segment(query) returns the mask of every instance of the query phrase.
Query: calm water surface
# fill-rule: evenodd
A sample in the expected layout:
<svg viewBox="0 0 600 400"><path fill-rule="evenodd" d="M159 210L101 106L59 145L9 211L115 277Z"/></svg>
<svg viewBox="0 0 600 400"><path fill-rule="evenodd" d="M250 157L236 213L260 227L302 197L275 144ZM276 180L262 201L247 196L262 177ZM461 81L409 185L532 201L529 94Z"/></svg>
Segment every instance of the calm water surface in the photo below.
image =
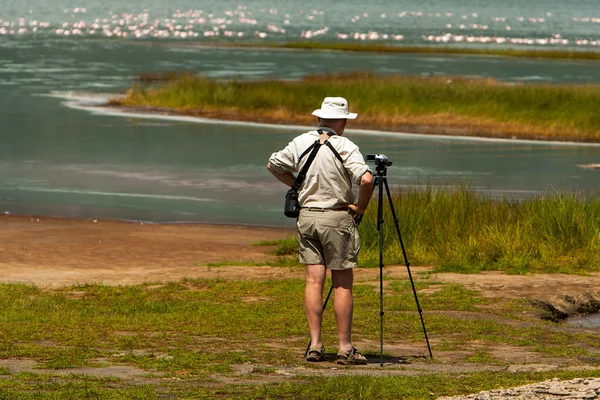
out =
<svg viewBox="0 0 600 400"><path fill-rule="evenodd" d="M74 106L73 93L118 93L128 88L139 73L186 69L211 77L251 79L269 77L295 79L314 73L371 69L380 73L433 74L456 74L497 78L508 81L565 82L577 83L600 82L600 70L595 63L472 57L438 57L414 55L372 55L345 53L174 47L161 45L164 41L113 40L97 35L63 37L52 30L74 17L89 21L116 13L144 11L164 19L177 12L161 2L95 2L87 1L46 3L19 1L0 8L0 26L25 17L27 22L44 15L54 28L0 35L0 211L12 213L114 218L160 222L173 221L289 225L293 222L280 213L285 190L264 168L269 155L307 128L251 126L111 115ZM600 146L459 140L355 131L350 128L347 133L361 148L363 154L382 152L394 162L388 172L391 185L412 185L429 182L441 185L466 184L492 196L524 197L548 190L580 190L590 193L598 191L598 171L580 169L577 164L600 163ZM544 36L556 30L592 35L593 22L569 21L568 16L592 16L592 2L569 8L557 2L534 2L526 6L491 7L491 3L454 0L443 7L457 14L478 9L478 17L558 14L553 24L539 22L534 33L521 30L520 36ZM356 27L348 22L360 3L323 2L313 20L290 18L291 32L318 28L317 15L348 29ZM301 8L312 9L307 2L248 2L248 8L264 7L260 25L281 17L281 9L293 15ZM364 7L369 16L400 11L391 2L376 2ZM411 2L403 8L433 12L430 24L443 9L431 2ZM431 28L422 22L403 26L417 36ZM213 5L215 14L231 10L235 5L227 1ZM180 9L199 9L201 2L181 3ZM85 12L73 13L75 7L86 7ZM333 10L340 8L341 16L334 17ZM268 9L278 9L279 14L269 13Z"/></svg>
<svg viewBox="0 0 600 400"><path fill-rule="evenodd" d="M569 318L565 321L569 324L585 328L600 328L600 313L596 313L592 314L581 315Z"/></svg>

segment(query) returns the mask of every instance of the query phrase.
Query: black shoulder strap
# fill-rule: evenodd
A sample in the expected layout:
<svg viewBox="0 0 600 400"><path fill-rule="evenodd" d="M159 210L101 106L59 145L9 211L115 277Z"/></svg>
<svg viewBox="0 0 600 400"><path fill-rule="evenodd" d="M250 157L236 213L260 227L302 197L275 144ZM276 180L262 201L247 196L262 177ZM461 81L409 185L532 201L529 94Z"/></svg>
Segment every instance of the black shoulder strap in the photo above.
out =
<svg viewBox="0 0 600 400"><path fill-rule="evenodd" d="M333 153L336 158L342 163L342 166L344 163L342 158L340 155L330 142L326 139L325 143L328 147ZM330 137L336 134L333 130L331 130L321 128L317 130L319 134L328 133L326 134Z"/></svg>
<svg viewBox="0 0 600 400"><path fill-rule="evenodd" d="M301 154L299 160L301 160L310 152L311 152L309 157L301 170L296 178L293 185L292 184L292 189L298 190L305 178L306 174L316 155L321 146L320 139L317 139L314 143ZM343 165L344 163L342 157L327 139L324 144L331 150L334 155ZM329 131L325 131L330 137L336 133ZM319 134L323 134L325 132L321 129L317 129Z"/></svg>
<svg viewBox="0 0 600 400"><path fill-rule="evenodd" d="M312 148L312 152L301 170L296 178L292 188L297 191L306 177L306 174L317 153L321 146L320 140L318 138L314 144L309 147L301 156L300 159Z"/></svg>
<svg viewBox="0 0 600 400"><path fill-rule="evenodd" d="M300 156L299 160L303 159L314 147L320 144L318 139L317 141L307 148Z"/></svg>
<svg viewBox="0 0 600 400"><path fill-rule="evenodd" d="M333 146L329 141L326 141L325 143L333 153L338 160L343 164L344 164L343 160L341 156L336 150Z"/></svg>

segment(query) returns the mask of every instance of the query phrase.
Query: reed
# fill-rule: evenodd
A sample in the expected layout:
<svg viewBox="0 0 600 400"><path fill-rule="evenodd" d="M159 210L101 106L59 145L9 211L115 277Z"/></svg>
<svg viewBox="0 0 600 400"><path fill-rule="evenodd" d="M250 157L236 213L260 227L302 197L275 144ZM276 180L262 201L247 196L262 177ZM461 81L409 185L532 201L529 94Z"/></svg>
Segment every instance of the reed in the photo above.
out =
<svg viewBox="0 0 600 400"><path fill-rule="evenodd" d="M472 190L467 186L442 189L428 185L405 189L398 189L391 194L401 237L406 249L408 261L414 265L432 265L439 271L466 273L474 273L486 270L500 270L512 274L549 273L584 274L600 270L600 198L573 193L548 192L544 195L520 201L491 199ZM362 245L358 263L363 267L380 267L379 232L377 228L377 195L375 195L359 227ZM383 230L383 265L406 264L391 210L386 197L384 201ZM283 240L265 243L269 245L277 245L277 254L298 254L297 238L291 237ZM288 260L279 265L290 265Z"/></svg>
<svg viewBox="0 0 600 400"><path fill-rule="evenodd" d="M111 101L115 105L167 110L180 114L261 122L300 124L314 124L314 118L309 114L326 96L334 94L347 97L360 116L350 127L376 129L388 131L407 130L416 132L512 138L598 142L600 138L600 114L596 111L600 100L600 87L593 85L559 85L507 84L489 79L470 79L459 77L423 77L375 74L367 72L350 73L309 76L297 81L268 80L254 81L231 80L222 81L189 75L178 76L166 82L152 85L135 83L123 99Z"/></svg>
<svg viewBox="0 0 600 400"><path fill-rule="evenodd" d="M409 261L413 264L435 265L439 271L472 272L487 270L503 270L509 273L524 274L535 272L585 273L600 270L600 200L596 197L584 197L577 194L551 193L522 201L500 200L491 199L477 193L467 187L461 187L442 191L430 186L422 188L400 190L394 193L392 198L403 240L407 249ZM371 204L360 226L363 248L361 255L363 265L379 266L379 254L376 204ZM384 264L403 264L404 260L392 216L386 200L384 204Z"/></svg>

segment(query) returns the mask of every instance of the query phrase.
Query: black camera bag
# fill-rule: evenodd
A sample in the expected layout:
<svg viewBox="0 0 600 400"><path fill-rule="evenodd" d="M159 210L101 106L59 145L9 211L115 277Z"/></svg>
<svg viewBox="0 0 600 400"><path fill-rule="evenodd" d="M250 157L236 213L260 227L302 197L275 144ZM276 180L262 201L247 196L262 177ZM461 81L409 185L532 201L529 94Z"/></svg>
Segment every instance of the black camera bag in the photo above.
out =
<svg viewBox="0 0 600 400"><path fill-rule="evenodd" d="M287 191L285 198L284 210L284 214L288 217L293 218L298 218L300 210L300 206L298 200L298 191L292 188Z"/></svg>
<svg viewBox="0 0 600 400"><path fill-rule="evenodd" d="M297 177L291 189L288 190L285 197L284 210L285 215L290 218L298 218L300 211L300 205L298 199L298 190L305 178L307 171L315 157L322 144L318 138L314 144L309 147L301 156L302 159L312 148L312 152Z"/></svg>

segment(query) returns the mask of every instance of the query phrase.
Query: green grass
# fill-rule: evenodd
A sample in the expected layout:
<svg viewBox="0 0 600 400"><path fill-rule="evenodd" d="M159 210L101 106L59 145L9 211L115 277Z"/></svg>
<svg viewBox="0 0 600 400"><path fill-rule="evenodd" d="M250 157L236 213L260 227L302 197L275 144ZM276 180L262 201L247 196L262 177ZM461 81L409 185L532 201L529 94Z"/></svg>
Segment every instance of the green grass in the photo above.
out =
<svg viewBox="0 0 600 400"><path fill-rule="evenodd" d="M51 377L47 380L42 377L32 374L25 376L20 376L16 379L8 381L0 381L0 397L4 400L68 400L91 399L129 399L133 400L160 399L159 391L148 385L133 385L123 388L123 384L119 382L118 386L113 387L105 382L87 378L72 378L61 382L57 382L55 377Z"/></svg>
<svg viewBox="0 0 600 400"><path fill-rule="evenodd" d="M570 60L600 60L600 52L592 51L564 50L532 49L517 49L485 47L427 46L397 46L381 44L368 44L352 42L314 42L305 41L301 42L290 42L282 44L277 44L267 47L275 47L312 50L329 50L384 53L416 53L420 54L471 55L490 55L511 57L528 58L563 59Z"/></svg>
<svg viewBox="0 0 600 400"><path fill-rule="evenodd" d="M51 399L61 400L96 399L160 399L167 398L190 399L285 399L289 398L322 400L329 399L434 399L443 395L464 395L485 390L496 389L528 384L554 378L566 380L580 377L582 372L576 371L559 370L548 372L511 373L505 372L488 372L453 374L448 373L417 376L386 376L382 377L356 376L342 376L330 378L316 377L299 377L288 379L286 383L252 384L239 383L217 388L213 385L201 385L190 382L171 382L161 385L129 385L125 382L111 385L88 379L84 379L56 382L56 377L51 381L39 381L39 376L31 375L7 382L0 382L0 398L8 400ZM586 377L599 377L598 371L588 371Z"/></svg>
<svg viewBox="0 0 600 400"><path fill-rule="evenodd" d="M423 77L390 75L377 75L367 72L310 76L297 81L266 80L258 81L243 81L239 80L221 81L185 74L173 77L157 86L139 83L134 84L124 99L110 102L116 105L167 109L177 113L229 119L294 124L314 124L316 119L309 114L321 103L324 97L333 94L346 97L359 116L349 127L388 130L410 130L423 132L496 137L600 142L600 117L596 110L600 99L600 87L592 85L565 85L505 84L488 79L469 79L458 77Z"/></svg>
<svg viewBox="0 0 600 400"><path fill-rule="evenodd" d="M468 273L490 270L500 270L511 274L552 273L583 274L600 271L600 199L595 196L581 196L575 193L549 192L545 195L519 201L489 199L466 187L440 190L431 185L392 192L392 199L397 218L401 237L406 247L408 261L413 265L434 265L437 271ZM375 194L359 227L362 245L358 264L365 267L379 267L379 234L377 230L377 200ZM406 263L387 198L384 202L383 228L384 244L383 260L385 265ZM296 238L291 237L281 241L281 251L290 254L298 250L290 247Z"/></svg>
<svg viewBox="0 0 600 400"><path fill-rule="evenodd" d="M213 267L236 266L260 266L283 267L304 267L304 265L299 262L297 242L293 249L295 254L288 256L282 256L270 261L259 261L235 260L227 260L218 262L202 264L202 266ZM285 243L281 245L285 250L276 249L272 252L289 251ZM294 238L286 238L281 240L284 242Z"/></svg>
<svg viewBox="0 0 600 400"><path fill-rule="evenodd" d="M378 43L367 43L355 41L316 41L312 40L281 42L269 41L247 42L220 40L212 42L203 42L201 46L210 46L248 48L277 48L315 51L335 51L381 53L408 53L442 55L476 55L530 58L566 60L587 60L591 61L600 60L600 52L569 49L560 49L556 50L539 48L535 49L524 49L478 46L451 46L443 45L415 46L394 45ZM180 44L176 42L171 43L175 46Z"/></svg>
<svg viewBox="0 0 600 400"><path fill-rule="evenodd" d="M297 237L290 237L282 239L269 241L263 241L255 243L254 246L275 246L275 248L271 253L275 255L282 256L297 255L298 249Z"/></svg>
<svg viewBox="0 0 600 400"><path fill-rule="evenodd" d="M588 365L582 360L598 360L600 340L595 334L574 329L560 329L554 324L539 320L524 322L515 309L533 309L527 302L498 299L491 304L487 298L458 284L447 284L431 281L427 275L417 275L415 280L435 360L419 356L427 354L422 330L410 285L405 279L386 277L385 304L385 346L413 345L417 354L396 354L407 361L386 368L390 376L332 375L328 377L313 376L310 372L315 365L289 376L279 375L279 369L307 367L301 355L308 341L302 300L304 283L301 278L270 281L232 281L197 279L119 287L88 285L50 289L14 284L0 284L0 366L3 360L30 360L37 364L28 372L12 373L9 367L0 367L0 398L13 399L140 398L296 398L300 399L369 398L389 399L394 398L432 399L438 396L475 392L496 387L522 384L557 376L566 378L580 376L582 371L554 371L545 373L449 372L435 374L427 371L430 366L461 363L492 367L507 363L491 354L497 345L521 347L523 351L560 359L560 365ZM355 284L354 341L373 359L379 359L379 292L371 282ZM119 366L137 369L138 382L126 378L96 378L80 373L82 367L100 370L108 366ZM334 350L337 336L332 308L325 311L323 338L330 353ZM464 356L450 360L443 352L463 352ZM393 375L409 366L416 375ZM586 371L584 376L600 376L600 371ZM240 374L239 367L245 367L249 372ZM386 357L392 356L386 347Z"/></svg>
<svg viewBox="0 0 600 400"><path fill-rule="evenodd" d="M358 376L330 379L318 378L303 386L291 385L281 385L275 390L267 387L258 392L261 398L283 398L340 399L392 399L396 398L417 399L435 399L440 396L449 394L456 395L475 393L485 389L496 388L502 388L545 380L557 376L566 379L577 376L567 372L557 371L549 373L521 373L517 374L503 373L487 373L465 374L450 376L445 374L441 375L388 377L375 378L364 376ZM593 372L592 376L598 376L597 372Z"/></svg>

